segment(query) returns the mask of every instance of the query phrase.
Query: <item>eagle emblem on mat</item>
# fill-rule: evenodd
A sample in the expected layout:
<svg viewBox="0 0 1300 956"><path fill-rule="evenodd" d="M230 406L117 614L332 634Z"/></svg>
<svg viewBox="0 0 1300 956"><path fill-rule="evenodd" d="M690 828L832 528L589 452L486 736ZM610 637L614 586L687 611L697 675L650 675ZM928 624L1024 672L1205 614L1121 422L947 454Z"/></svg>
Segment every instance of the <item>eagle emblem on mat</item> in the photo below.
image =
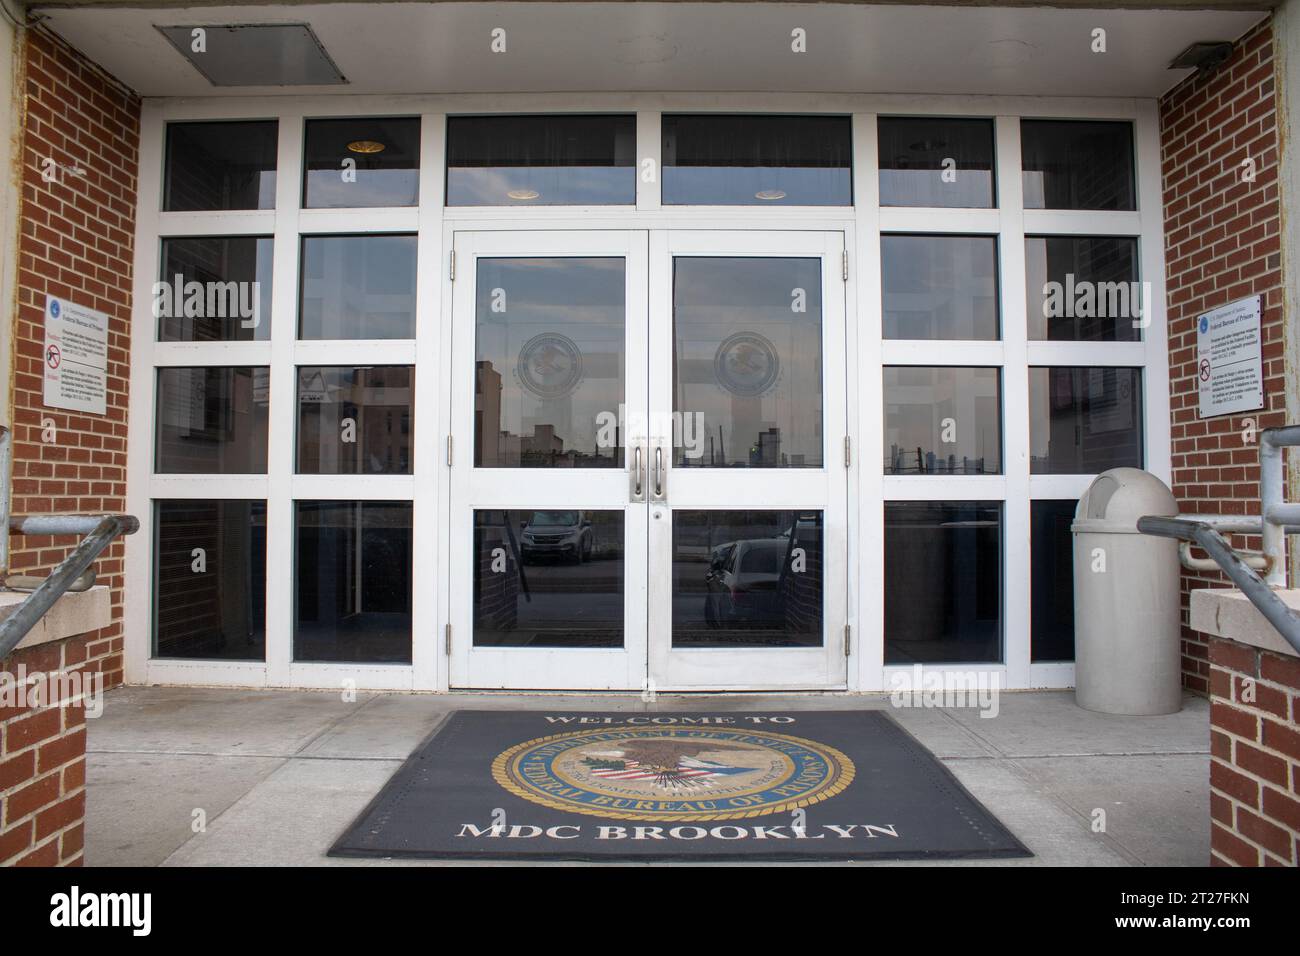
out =
<svg viewBox="0 0 1300 956"><path fill-rule="evenodd" d="M736 819L784 812L818 803L842 791L854 779L855 769L846 755L817 741L773 732L727 728L674 726L594 729L564 732L523 742L498 755L492 765L492 776L504 789L530 802L577 813L623 820L692 821Z"/></svg>
<svg viewBox="0 0 1300 956"><path fill-rule="evenodd" d="M663 738L633 739L617 749L606 751L588 751L582 760L595 776L608 780L652 781L658 786L669 790L706 788L721 778L756 772L754 767L732 766L701 758L706 754L711 755L727 751L739 751L744 748L709 741Z"/></svg>

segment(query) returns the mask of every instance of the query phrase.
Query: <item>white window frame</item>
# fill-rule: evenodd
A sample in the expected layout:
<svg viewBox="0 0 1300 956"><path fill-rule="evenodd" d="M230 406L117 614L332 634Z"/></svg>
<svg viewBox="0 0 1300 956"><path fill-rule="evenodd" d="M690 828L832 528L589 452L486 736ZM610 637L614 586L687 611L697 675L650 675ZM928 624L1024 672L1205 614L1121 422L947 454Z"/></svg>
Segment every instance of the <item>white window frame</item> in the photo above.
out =
<svg viewBox="0 0 1300 956"><path fill-rule="evenodd" d="M443 637L449 603L445 523L450 503L445 452L449 432L450 244L456 230L590 229L843 230L851 268L846 286L849 429L854 455L849 474L849 691L887 691L894 668L883 665L883 504L887 499L1003 500L1003 664L933 665L934 669L997 672L1004 688L1072 686L1073 663L1029 663L1030 582L1029 517L1031 499L1078 497L1091 479L1085 475L1029 475L1028 367L1036 364L1142 367L1144 465L1167 483L1171 472L1167 339L1158 120L1156 100L839 94L521 94L233 97L145 100L142 108L135 244L127 466L127 509L141 519L141 532L127 539L124 596L125 677L128 683L340 688L446 691L449 677ZM446 115L469 113L636 113L639 159L660 160L659 116L675 112L831 113L852 116L854 207L661 206L658 183L639 180L635 207L444 207ZM291 661L294 498L410 500L414 503L412 665L295 664ZM266 662L151 660L154 498L253 498L267 501ZM883 366L950 364L1002 366L1004 474L994 476L885 476L881 467ZM415 447L411 476L294 476L295 400L292 368L297 365L415 364ZM882 341L880 235L892 231L996 234L999 240L1002 339L996 342L954 343ZM298 342L296 330L300 234L332 232L413 232L417 234L417 339L379 342ZM1138 343L1029 342L1026 335L1024 235L1126 235L1138 237L1140 278L1151 284L1155 309ZM268 474L263 476L155 476L152 472L156 367L184 365L267 364L271 369ZM226 343L157 343L151 291L159 269L160 236L271 235L276 240L270 341ZM998 205L994 210L879 207L877 115L994 117ZM421 171L418 207L396 209L301 209L303 130L307 117L420 116ZM1116 119L1134 123L1137 210L1122 212L1026 210L1021 197L1020 118ZM275 210L161 213L165 123L234 119L279 121ZM960 363L937 352L959 347Z"/></svg>

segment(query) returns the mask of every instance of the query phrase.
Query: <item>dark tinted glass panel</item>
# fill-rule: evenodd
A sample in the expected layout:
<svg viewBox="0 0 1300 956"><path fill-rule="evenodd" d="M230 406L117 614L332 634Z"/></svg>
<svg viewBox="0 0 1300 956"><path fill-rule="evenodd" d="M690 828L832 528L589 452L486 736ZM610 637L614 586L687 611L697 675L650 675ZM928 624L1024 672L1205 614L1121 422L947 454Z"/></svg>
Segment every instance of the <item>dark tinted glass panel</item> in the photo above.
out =
<svg viewBox="0 0 1300 956"><path fill-rule="evenodd" d="M1031 503L1031 659L1036 662L1069 661L1074 659L1073 550L1071 527L1077 503L1073 500L1036 500Z"/></svg>
<svg viewBox="0 0 1300 956"><path fill-rule="evenodd" d="M233 500L165 500L156 502L154 657L161 658L190 658L236 660L265 660L266 505L261 501Z"/></svg>
<svg viewBox="0 0 1300 956"><path fill-rule="evenodd" d="M1026 208L1110 210L1135 210L1135 194L1132 125L1125 122L1023 120L1021 126L1024 202Z"/></svg>
<svg viewBox="0 0 1300 956"><path fill-rule="evenodd" d="M622 424L620 416L625 394L625 264L622 258L499 258L478 261L475 423L475 466L480 467L619 467L622 462Z"/></svg>
<svg viewBox="0 0 1300 956"><path fill-rule="evenodd" d="M548 510L475 510L474 559L474 645L485 647L562 647L615 648L624 646L624 514L620 511Z"/></svg>
<svg viewBox="0 0 1300 956"><path fill-rule="evenodd" d="M296 501L296 596L294 655L296 661L367 663L410 663L412 640L412 505L406 502Z"/></svg>
<svg viewBox="0 0 1300 956"><path fill-rule="evenodd" d="M1047 474L1095 474L1115 467L1143 467L1141 373L1140 369L1101 367L1030 368L1031 472Z"/></svg>
<svg viewBox="0 0 1300 956"><path fill-rule="evenodd" d="M300 339L407 339L415 337L416 281L416 237L411 235L307 236L302 239L302 274L299 331Z"/></svg>
<svg viewBox="0 0 1300 956"><path fill-rule="evenodd" d="M994 203L993 167L994 155L994 123L987 119L920 118L882 117L878 121L878 145L880 172L880 203L885 206L956 207L992 207Z"/></svg>
<svg viewBox="0 0 1300 956"><path fill-rule="evenodd" d="M677 417L674 460L681 466L728 467L821 467L823 460L822 419L822 336L821 263L820 259L679 257L674 259L674 411Z"/></svg>
<svg viewBox="0 0 1300 956"><path fill-rule="evenodd" d="M298 407L297 472L307 474L410 474L412 465L414 392L412 367L308 367L298 367Z"/></svg>
<svg viewBox="0 0 1300 956"><path fill-rule="evenodd" d="M447 204L451 206L576 205L635 204L636 192L636 143L635 116L628 115L451 117L447 129Z"/></svg>
<svg viewBox="0 0 1300 956"><path fill-rule="evenodd" d="M163 239L162 244L162 269L159 285L154 287L153 310L158 320L159 341L232 341L267 340L270 336L273 240L269 237L205 237Z"/></svg>
<svg viewBox="0 0 1300 956"><path fill-rule="evenodd" d="M418 204L420 124L419 118L368 118L357 119L320 119L306 121L304 203L307 208L384 207L411 206Z"/></svg>
<svg viewBox="0 0 1300 956"><path fill-rule="evenodd" d="M823 645L823 517L821 511L673 511L673 617L672 642L674 647L813 647Z"/></svg>
<svg viewBox="0 0 1300 956"><path fill-rule="evenodd" d="M1002 579L1002 503L975 501L963 502L897 501L885 503L885 660L886 664L1000 662L1002 658Z"/></svg>
<svg viewBox="0 0 1300 956"><path fill-rule="evenodd" d="M1149 303L1144 302L1139 280L1137 239L1121 237L1054 236L1026 238L1027 315L1029 339L1042 340L1107 341L1138 341Z"/></svg>
<svg viewBox="0 0 1300 956"><path fill-rule="evenodd" d="M996 474L1001 472L1001 426L1000 369L994 368L923 367L903 366L884 368L885 474Z"/></svg>
<svg viewBox="0 0 1300 956"><path fill-rule="evenodd" d="M267 435L269 370L263 367L180 367L159 369L156 402L156 444L155 471L161 474L266 474L267 464Z"/></svg>
<svg viewBox="0 0 1300 956"><path fill-rule="evenodd" d="M996 238L983 236L919 235L885 235L881 237L884 337L889 339L994 340L1000 336Z"/></svg>
<svg viewBox="0 0 1300 956"><path fill-rule="evenodd" d="M851 125L848 116L665 115L662 120L662 201L666 204L744 205L851 205Z"/></svg>
<svg viewBox="0 0 1300 956"><path fill-rule="evenodd" d="M164 210L171 211L274 209L278 128L276 121L169 123L167 129Z"/></svg>

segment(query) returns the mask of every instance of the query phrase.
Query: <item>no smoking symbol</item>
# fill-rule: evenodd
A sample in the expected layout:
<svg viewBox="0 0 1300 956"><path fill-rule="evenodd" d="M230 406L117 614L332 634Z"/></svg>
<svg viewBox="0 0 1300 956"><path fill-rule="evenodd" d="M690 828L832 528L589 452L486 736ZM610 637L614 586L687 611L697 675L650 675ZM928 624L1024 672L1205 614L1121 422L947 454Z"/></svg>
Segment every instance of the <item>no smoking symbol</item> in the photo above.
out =
<svg viewBox="0 0 1300 956"><path fill-rule="evenodd" d="M1208 381L1211 376L1211 366L1208 359L1203 359L1200 363L1200 367L1199 376L1202 381Z"/></svg>
<svg viewBox="0 0 1300 956"><path fill-rule="evenodd" d="M50 344L47 349L46 358L47 363L51 369L57 369L61 362L61 351L57 345Z"/></svg>

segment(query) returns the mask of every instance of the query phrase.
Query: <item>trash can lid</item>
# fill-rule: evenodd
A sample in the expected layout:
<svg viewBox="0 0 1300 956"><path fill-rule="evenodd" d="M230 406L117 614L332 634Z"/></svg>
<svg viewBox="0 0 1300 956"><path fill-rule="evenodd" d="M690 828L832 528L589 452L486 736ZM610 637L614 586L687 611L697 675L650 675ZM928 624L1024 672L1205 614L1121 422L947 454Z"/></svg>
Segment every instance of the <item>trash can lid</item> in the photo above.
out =
<svg viewBox="0 0 1300 956"><path fill-rule="evenodd" d="M1137 533L1136 523L1139 518L1147 515L1174 516L1179 512L1177 501L1168 487L1157 477L1141 469L1124 467L1106 471L1096 477L1079 501L1071 531Z"/></svg>

